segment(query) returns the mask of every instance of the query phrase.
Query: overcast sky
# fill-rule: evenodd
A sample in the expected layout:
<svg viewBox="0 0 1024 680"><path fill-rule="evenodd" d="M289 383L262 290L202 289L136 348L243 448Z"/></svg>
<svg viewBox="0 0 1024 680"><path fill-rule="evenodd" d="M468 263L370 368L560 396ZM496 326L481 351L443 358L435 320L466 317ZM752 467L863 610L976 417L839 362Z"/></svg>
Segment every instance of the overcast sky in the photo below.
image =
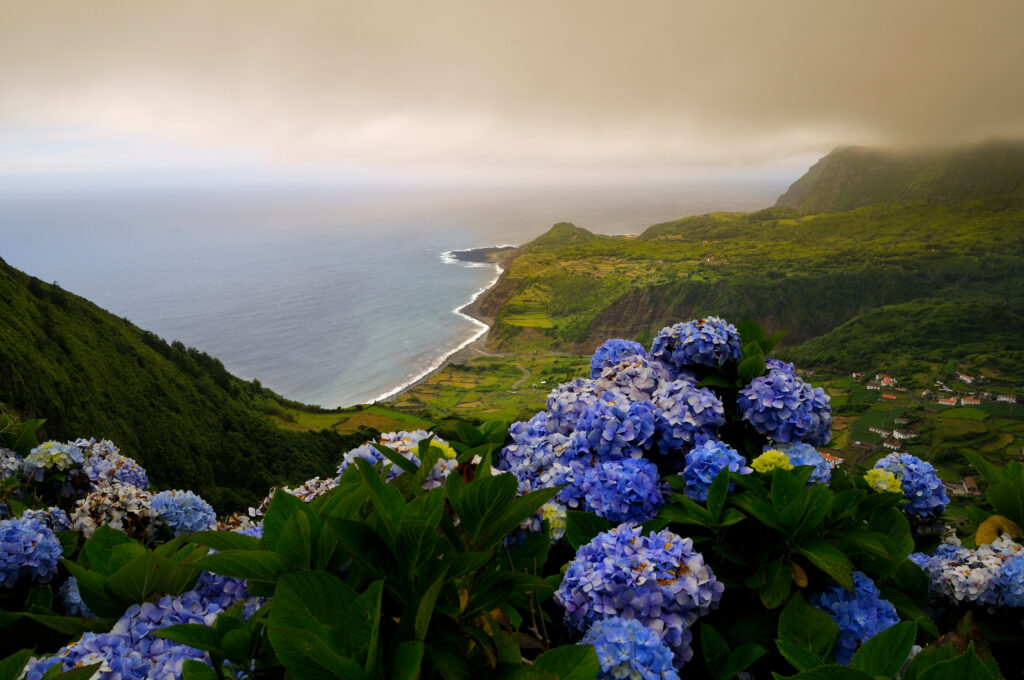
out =
<svg viewBox="0 0 1024 680"><path fill-rule="evenodd" d="M0 172L6 176L56 171L147 170L228 167L270 167L296 170L368 168L484 169L583 168L779 167L800 164L842 144L936 144L1024 136L1024 5L1021 1L885 0L686 0L340 1L182 0L153 2L0 0Z"/></svg>

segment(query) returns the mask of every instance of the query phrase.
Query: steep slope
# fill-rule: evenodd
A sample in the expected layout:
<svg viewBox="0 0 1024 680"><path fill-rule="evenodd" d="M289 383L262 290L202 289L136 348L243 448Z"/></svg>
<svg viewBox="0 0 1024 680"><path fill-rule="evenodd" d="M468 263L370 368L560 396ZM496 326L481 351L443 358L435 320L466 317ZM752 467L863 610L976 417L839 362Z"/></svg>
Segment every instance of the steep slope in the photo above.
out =
<svg viewBox="0 0 1024 680"><path fill-rule="evenodd" d="M79 437L109 438L146 467L154 484L193 489L222 510L244 507L261 498L272 485L329 473L349 441L335 433L284 432L262 421L256 404L281 398L258 385L232 377L218 360L177 342L172 345L80 297L22 273L0 261L0 401L27 417L46 418L43 436L63 440Z"/></svg>
<svg viewBox="0 0 1024 680"><path fill-rule="evenodd" d="M818 161L778 199L776 206L793 208L802 212L822 212L843 211L878 203L913 202L950 203L1000 196L1005 196L1019 204L1024 198L1024 142L992 142L974 147L934 151L898 152L867 148L849 147L838 148Z"/></svg>

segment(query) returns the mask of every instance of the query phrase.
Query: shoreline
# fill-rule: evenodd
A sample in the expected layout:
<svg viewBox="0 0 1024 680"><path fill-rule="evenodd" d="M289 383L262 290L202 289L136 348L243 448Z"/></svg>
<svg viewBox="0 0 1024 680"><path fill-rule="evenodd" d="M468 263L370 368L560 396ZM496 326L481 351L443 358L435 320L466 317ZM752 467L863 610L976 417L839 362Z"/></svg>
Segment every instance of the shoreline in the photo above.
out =
<svg viewBox="0 0 1024 680"><path fill-rule="evenodd" d="M467 303L453 310L453 313L470 321L478 327L477 332L454 349L441 357L430 367L411 380L375 398L367 403L376 404L395 400L412 388L422 383L451 363L463 363L473 358L487 354L485 349L490 329L495 319L481 315L482 296L496 285L504 271L503 267L497 262L482 263L478 261L459 260L453 253L468 251L447 251L441 255L445 261L458 262L466 266L493 266L496 271L494 278L485 286L475 292Z"/></svg>

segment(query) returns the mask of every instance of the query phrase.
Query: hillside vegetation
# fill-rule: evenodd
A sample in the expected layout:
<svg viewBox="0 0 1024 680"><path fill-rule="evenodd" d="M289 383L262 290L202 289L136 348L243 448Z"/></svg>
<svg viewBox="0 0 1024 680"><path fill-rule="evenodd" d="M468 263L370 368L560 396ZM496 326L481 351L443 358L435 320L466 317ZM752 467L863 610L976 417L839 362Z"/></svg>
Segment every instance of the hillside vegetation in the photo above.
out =
<svg viewBox="0 0 1024 680"><path fill-rule="evenodd" d="M282 430L263 420L264 411L277 411L287 401L255 383L245 382L229 374L218 360L178 342L170 344L80 297L18 271L0 261L0 401L25 416L47 418L40 437L67 440L81 436L112 439L125 454L141 462L157 485L191 488L223 511L244 507L261 499L270 486L332 472L341 453L366 433L345 437L333 432L295 432Z"/></svg>

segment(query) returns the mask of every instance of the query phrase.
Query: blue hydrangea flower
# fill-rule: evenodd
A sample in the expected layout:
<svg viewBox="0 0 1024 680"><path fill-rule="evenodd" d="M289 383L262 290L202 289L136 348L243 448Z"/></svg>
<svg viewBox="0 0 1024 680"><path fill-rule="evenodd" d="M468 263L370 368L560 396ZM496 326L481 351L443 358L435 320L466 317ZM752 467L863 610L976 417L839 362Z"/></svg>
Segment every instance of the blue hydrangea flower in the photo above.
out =
<svg viewBox="0 0 1024 680"><path fill-rule="evenodd" d="M1024 548L1005 535L989 544L985 544L974 550L947 543L940 544L931 556L914 559L928 575L931 592L957 602L974 603L995 606L1024 606L1024 583L1021 579L1021 571L1024 567Z"/></svg>
<svg viewBox="0 0 1024 680"><path fill-rule="evenodd" d="M686 465L682 473L686 485L685 494L698 501L706 501L708 491L716 476L724 469L743 474L749 474L753 471L746 463L746 459L730 446L718 440L709 440L685 454ZM729 491L733 491L734 483L730 482Z"/></svg>
<svg viewBox="0 0 1024 680"><path fill-rule="evenodd" d="M618 362L604 368L596 383L602 391L613 390L620 392L633 401L650 401L653 394L663 381L670 381L672 377L670 372L662 362L651 359L644 354L636 354L622 359Z"/></svg>
<svg viewBox="0 0 1024 680"><path fill-rule="evenodd" d="M886 470L892 473L901 482L905 499L909 502L904 508L912 514L924 518L935 517L942 514L949 502L944 485L938 477L936 470L931 464L912 455L893 453L875 463L874 468Z"/></svg>
<svg viewBox="0 0 1024 680"><path fill-rule="evenodd" d="M644 449L649 446L654 430L655 407L649 401L633 401L624 395L615 391L607 391L601 395L598 401L588 407L583 411L577 424L577 431L583 433L590 452L602 460L616 460L628 457L638 458L642 457Z"/></svg>
<svg viewBox="0 0 1024 680"><path fill-rule="evenodd" d="M497 468L505 470L510 470L523 466L536 470L550 464L550 452L551 442L556 440L549 441L549 436L553 433L548 428L548 413L540 412L528 421L520 421L513 423L509 429L509 436L511 440L500 452Z"/></svg>
<svg viewBox="0 0 1024 680"><path fill-rule="evenodd" d="M811 445L801 442L791 442L782 444L766 445L763 450L766 451L772 449L778 450L786 454L793 466L813 466L814 470L809 479L809 484L827 484L830 480L833 465L826 459Z"/></svg>
<svg viewBox="0 0 1024 680"><path fill-rule="evenodd" d="M998 593L997 606L1024 607L1024 552L1020 552L1008 558L1003 564L992 581L991 588Z"/></svg>
<svg viewBox="0 0 1024 680"><path fill-rule="evenodd" d="M546 407L545 425L549 431L568 435L575 429L581 413L588 406L595 403L603 390L593 380L577 378L570 382L558 386L547 396Z"/></svg>
<svg viewBox="0 0 1024 680"><path fill-rule="evenodd" d="M27 518L0 520L0 584L9 588L14 586L19 579L26 578L38 583L48 583L57 573L58 561L62 554L61 545L53 531L39 520L31 517Z"/></svg>
<svg viewBox="0 0 1024 680"><path fill-rule="evenodd" d="M74 466L83 462L82 454L80 450L67 444L54 441L47 441L32 449L25 459L26 464L37 468L48 469L55 469L59 471L65 471Z"/></svg>
<svg viewBox="0 0 1024 680"><path fill-rule="evenodd" d="M739 334L736 327L717 317L712 316L663 328L653 341L651 352L652 356L679 367L684 367L692 365L721 366L729 361L738 361L741 356L741 346Z"/></svg>
<svg viewBox="0 0 1024 680"><path fill-rule="evenodd" d="M593 644L601 667L600 680L609 680L620 678L651 680L678 680L679 676L673 665L673 653L653 631L636 620L616 616L593 622L579 644Z"/></svg>
<svg viewBox="0 0 1024 680"><path fill-rule="evenodd" d="M724 587L705 564L702 555L692 549L692 541L665 530L643 536L639 527L627 523L598 535L589 543L580 547L567 569L555 596L556 601L565 608L565 623L572 628L583 632L596 621L613 616L634 619L651 628L673 652L675 666L679 667L692 657L690 625L700 616L717 606Z"/></svg>
<svg viewBox="0 0 1024 680"><path fill-rule="evenodd" d="M71 526L70 521L66 513L63 509L56 507L51 507L44 509L32 509L26 510L21 514L22 519L35 519L49 527L53 532L71 530Z"/></svg>
<svg viewBox="0 0 1024 680"><path fill-rule="evenodd" d="M112 453L101 452L90 455L85 461L83 469L92 483L93 490L112 483L117 482L133 486L141 490L146 490L150 487L148 477L144 468L131 458Z"/></svg>
<svg viewBox="0 0 1024 680"><path fill-rule="evenodd" d="M110 440L104 440L98 441L94 438L86 439L80 438L68 444L77 448L82 452L84 457L87 458L92 455L99 455L104 457L111 456L120 456L119 448Z"/></svg>
<svg viewBox="0 0 1024 680"><path fill-rule="evenodd" d="M132 680L150 677L151 663L143 654L133 648L129 640L123 636L111 633L96 634L87 632L78 640L60 649L54 656L38 659L32 659L27 665L23 673L24 680L40 680L46 671L60 663L66 671L78 667L101 663L99 677L106 679Z"/></svg>
<svg viewBox="0 0 1024 680"><path fill-rule="evenodd" d="M804 442L814 446L824 445L830 440L831 412L829 398L821 388L813 388L797 376L783 371L774 370L764 376L758 377L740 391L737 402L742 418L753 426L756 431L770 437L777 443Z"/></svg>
<svg viewBox="0 0 1024 680"><path fill-rule="evenodd" d="M24 472L25 463L23 458L13 450L4 448L0 448L0 481L10 478L14 478L22 476Z"/></svg>
<svg viewBox="0 0 1024 680"><path fill-rule="evenodd" d="M769 372L779 372L794 376L796 375L794 364L785 362L774 358L766 358L766 367Z"/></svg>
<svg viewBox="0 0 1024 680"><path fill-rule="evenodd" d="M128 640L131 648L141 653L144 658L154 660L169 653L174 653L173 647L181 646L176 643L153 635L153 631L172 625L185 624L211 625L221 609L218 605L202 597L194 591L188 591L176 597L165 596L156 602L146 602L140 605L132 605L110 630L111 634L122 636ZM193 649L191 658L202 658L204 653Z"/></svg>
<svg viewBox="0 0 1024 680"><path fill-rule="evenodd" d="M170 490L155 494L152 501L153 507L175 536L186 535L216 527L216 515L211 505L191 491Z"/></svg>
<svg viewBox="0 0 1024 680"><path fill-rule="evenodd" d="M576 480L585 504L585 510L607 519L615 524L627 521L641 523L655 516L664 502L657 466L645 459L625 459L614 461L606 461L596 466L584 466L582 476Z"/></svg>
<svg viewBox="0 0 1024 680"><path fill-rule="evenodd" d="M821 593L813 593L810 598L810 603L829 614L838 624L840 631L835 650L836 661L844 666L849 664L857 648L876 634L898 623L899 619L894 606L889 602L880 598L880 592L869 577L858 571L854 573L854 592L850 593L842 586L835 584Z"/></svg>
<svg viewBox="0 0 1024 680"><path fill-rule="evenodd" d="M684 380L664 381L652 395L652 401L656 408L655 423L658 433L658 446L661 453L666 454L685 451L701 441L712 438L717 428L725 424L723 403L710 389L697 387L692 382Z"/></svg>
<svg viewBox="0 0 1024 680"><path fill-rule="evenodd" d="M95 616L83 601L75 577L69 577L61 586L57 594L58 600L62 605L64 613L68 616L81 617L93 617Z"/></svg>
<svg viewBox="0 0 1024 680"><path fill-rule="evenodd" d="M616 364L623 359L636 355L646 355L646 351L640 343L624 339L614 338L605 341L593 354L590 364L590 378L595 379L601 376L603 369Z"/></svg>

